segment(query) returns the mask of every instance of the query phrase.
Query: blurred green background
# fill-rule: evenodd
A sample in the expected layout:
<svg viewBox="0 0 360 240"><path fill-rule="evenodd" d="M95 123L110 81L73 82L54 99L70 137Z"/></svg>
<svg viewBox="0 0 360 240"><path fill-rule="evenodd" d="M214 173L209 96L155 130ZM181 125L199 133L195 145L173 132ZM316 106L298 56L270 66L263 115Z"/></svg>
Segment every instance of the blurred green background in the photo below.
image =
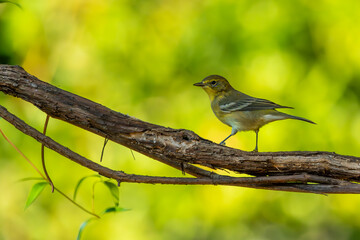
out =
<svg viewBox="0 0 360 240"><path fill-rule="evenodd" d="M211 74L223 75L238 89L250 95L267 99L296 108L285 112L314 120L318 126L296 121L280 121L264 127L260 132L259 147L263 151L324 150L349 155L359 155L360 134L360 1L322 0L318 1L304 0L224 0L193 1L137 0L64 0L19 1L23 9L7 3L0 4L0 64L18 64L40 79L126 114L160 125L191 130L203 137L218 143L230 133L230 128L218 121L211 111L208 98L204 91L191 85ZM120 188L120 205L132 211L106 215L99 221L92 221L84 232L83 239L313 239L360 239L360 195L340 195L326 196L310 194L290 193L217 186L167 186L123 183ZM24 212L24 205L33 182L17 182L24 177L37 176L35 172L2 137L0 146L0 239L75 239L80 224L90 217L48 187L33 205ZM127 148L110 142L106 149L103 165L130 173L164 176L182 176L179 172L135 152L135 161ZM52 118L47 133L56 140L94 161L99 161L103 139L97 136ZM94 173L48 150L46 154L48 170L56 186L71 196L78 179ZM43 127L46 115L27 102L0 93L0 104L39 130ZM0 118L0 127L15 144L40 167L40 144L21 133L8 123ZM227 142L229 146L246 150L254 149L255 139L253 132L238 133ZM113 203L107 189L98 184L95 189L95 208L98 213ZM91 210L92 180L88 180L80 189L78 202Z"/></svg>

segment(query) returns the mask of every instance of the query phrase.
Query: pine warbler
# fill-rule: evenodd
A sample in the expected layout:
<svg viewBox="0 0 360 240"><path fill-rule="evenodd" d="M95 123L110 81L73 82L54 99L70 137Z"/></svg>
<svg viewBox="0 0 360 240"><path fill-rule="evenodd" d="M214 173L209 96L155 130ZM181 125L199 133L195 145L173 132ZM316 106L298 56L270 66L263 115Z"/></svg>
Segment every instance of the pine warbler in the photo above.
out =
<svg viewBox="0 0 360 240"><path fill-rule="evenodd" d="M274 110L277 108L293 108L291 107L283 106L267 100L258 98L255 98L238 91L234 89L224 77L217 75L210 75L198 83L195 83L194 86L198 86L203 88L210 98L212 110L220 121L232 128L231 134L223 140L220 144L225 146L225 141L239 131L255 131L256 135L256 145L254 151L258 152L258 137L259 129L266 124L274 121L286 119L294 119L303 121L314 124L315 123L305 118L294 116Z"/></svg>

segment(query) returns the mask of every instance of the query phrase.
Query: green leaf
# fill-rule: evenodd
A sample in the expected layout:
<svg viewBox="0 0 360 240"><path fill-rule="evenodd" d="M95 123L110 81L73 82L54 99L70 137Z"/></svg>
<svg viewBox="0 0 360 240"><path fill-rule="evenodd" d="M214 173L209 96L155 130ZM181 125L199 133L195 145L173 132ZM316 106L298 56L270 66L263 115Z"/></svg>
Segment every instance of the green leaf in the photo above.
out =
<svg viewBox="0 0 360 240"><path fill-rule="evenodd" d="M113 183L108 181L104 181L106 182L103 182L109 190L113 198L115 205L116 206L120 205L119 204L119 189L116 184Z"/></svg>
<svg viewBox="0 0 360 240"><path fill-rule="evenodd" d="M114 212L121 212L130 211L130 209L128 209L120 207L111 207L106 209L102 212L102 216L103 215L107 213Z"/></svg>
<svg viewBox="0 0 360 240"><path fill-rule="evenodd" d="M9 3L13 4L21 9L22 9L21 5L17 3L9 1L0 1L0 3Z"/></svg>
<svg viewBox="0 0 360 240"><path fill-rule="evenodd" d="M87 220L82 223L79 229L78 236L77 235L77 240L80 240L84 229L88 224L90 221L94 220L94 218L91 218Z"/></svg>
<svg viewBox="0 0 360 240"><path fill-rule="evenodd" d="M80 179L77 184L74 191L73 200L75 201L77 194L79 188L83 181L88 178L93 177L95 177L102 178L98 175L89 175L91 176L87 176Z"/></svg>
<svg viewBox="0 0 360 240"><path fill-rule="evenodd" d="M37 198L41 193L43 190L48 184L48 182L39 182L35 184L34 184L30 192L26 202L25 209L27 209Z"/></svg>

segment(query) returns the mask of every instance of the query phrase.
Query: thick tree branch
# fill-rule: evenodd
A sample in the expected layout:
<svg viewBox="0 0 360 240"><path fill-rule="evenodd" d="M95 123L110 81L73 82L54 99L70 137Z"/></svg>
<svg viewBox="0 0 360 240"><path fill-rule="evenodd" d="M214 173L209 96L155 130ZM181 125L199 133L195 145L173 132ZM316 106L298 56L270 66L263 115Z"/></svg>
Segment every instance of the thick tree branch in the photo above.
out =
<svg viewBox="0 0 360 240"><path fill-rule="evenodd" d="M40 142L45 146L53 150L79 164L85 167L97 172L103 176L117 180L119 183L124 182L160 184L171 184L190 185L206 184L238 186L262 189L298 192L323 193L360 193L360 185L341 180L330 178L306 174L283 176L253 177L243 177L239 178L220 175L209 171L208 174L212 178L188 178L166 177L158 177L135 175L109 169L91 161L56 142L49 137L41 133L7 111L4 107L0 106L0 114L4 119L13 124L16 128ZM320 183L318 184L303 185L298 183L308 183Z"/></svg>
<svg viewBox="0 0 360 240"><path fill-rule="evenodd" d="M61 145L33 129L11 114L4 108L0 107L0 115L20 130L36 139L40 142L70 159L103 175L120 181L135 182L143 182L187 184L217 184L243 186L288 191L298 191L322 193L359 193L359 185L337 179L360 181L360 159L356 157L339 155L334 153L322 152L291 152L257 153L246 152L219 145L203 139L191 131L181 129L177 130L148 123L119 113L86 99L60 89L41 81L26 72L19 66L0 65L0 91L15 96L32 103L40 109L52 117L57 118L109 139L178 169L182 169L186 172L199 178L184 178L176 179L131 175L111 170L86 159L79 155L74 159L74 153L66 152ZM233 178L221 175L196 167L190 164L196 164L209 167L229 170L256 176L263 176L270 175L271 177L250 178L251 182L245 178ZM306 182L320 183L307 185L301 184Z"/></svg>
<svg viewBox="0 0 360 240"><path fill-rule="evenodd" d="M4 117L4 119L12 123L17 129L39 141L47 147L83 166L97 172L103 176L117 180L119 183L124 182L159 184L175 184L188 185L207 184L240 186L254 188L287 191L302 192L325 193L353 193L360 192L360 185L350 183L345 181L329 178L304 174L285 176L253 177L243 177L239 178L219 175L214 173L210 173L213 178L187 178L165 177L160 177L144 176L131 174L127 174L121 171L115 171L93 162L63 146L52 139L41 133L28 125L20 119L7 111L4 107L0 106L0 115ZM299 183L308 183L306 182L320 183L319 185L302 185L297 184ZM320 192L318 189L320 184L323 186ZM313 190L313 186L318 188ZM335 187L342 186L339 188Z"/></svg>

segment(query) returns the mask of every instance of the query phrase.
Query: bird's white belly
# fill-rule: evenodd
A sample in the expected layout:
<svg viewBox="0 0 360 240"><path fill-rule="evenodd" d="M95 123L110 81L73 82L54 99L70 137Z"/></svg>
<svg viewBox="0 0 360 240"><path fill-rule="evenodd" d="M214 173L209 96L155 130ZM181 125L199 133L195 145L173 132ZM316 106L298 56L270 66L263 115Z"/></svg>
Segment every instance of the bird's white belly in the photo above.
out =
<svg viewBox="0 0 360 240"><path fill-rule="evenodd" d="M264 125L270 122L278 120L283 119L282 117L270 114L263 114L259 112L258 114L254 111L243 111L242 113L238 112L227 114L223 116L222 122L230 126L238 131L245 131L256 130L260 128Z"/></svg>

